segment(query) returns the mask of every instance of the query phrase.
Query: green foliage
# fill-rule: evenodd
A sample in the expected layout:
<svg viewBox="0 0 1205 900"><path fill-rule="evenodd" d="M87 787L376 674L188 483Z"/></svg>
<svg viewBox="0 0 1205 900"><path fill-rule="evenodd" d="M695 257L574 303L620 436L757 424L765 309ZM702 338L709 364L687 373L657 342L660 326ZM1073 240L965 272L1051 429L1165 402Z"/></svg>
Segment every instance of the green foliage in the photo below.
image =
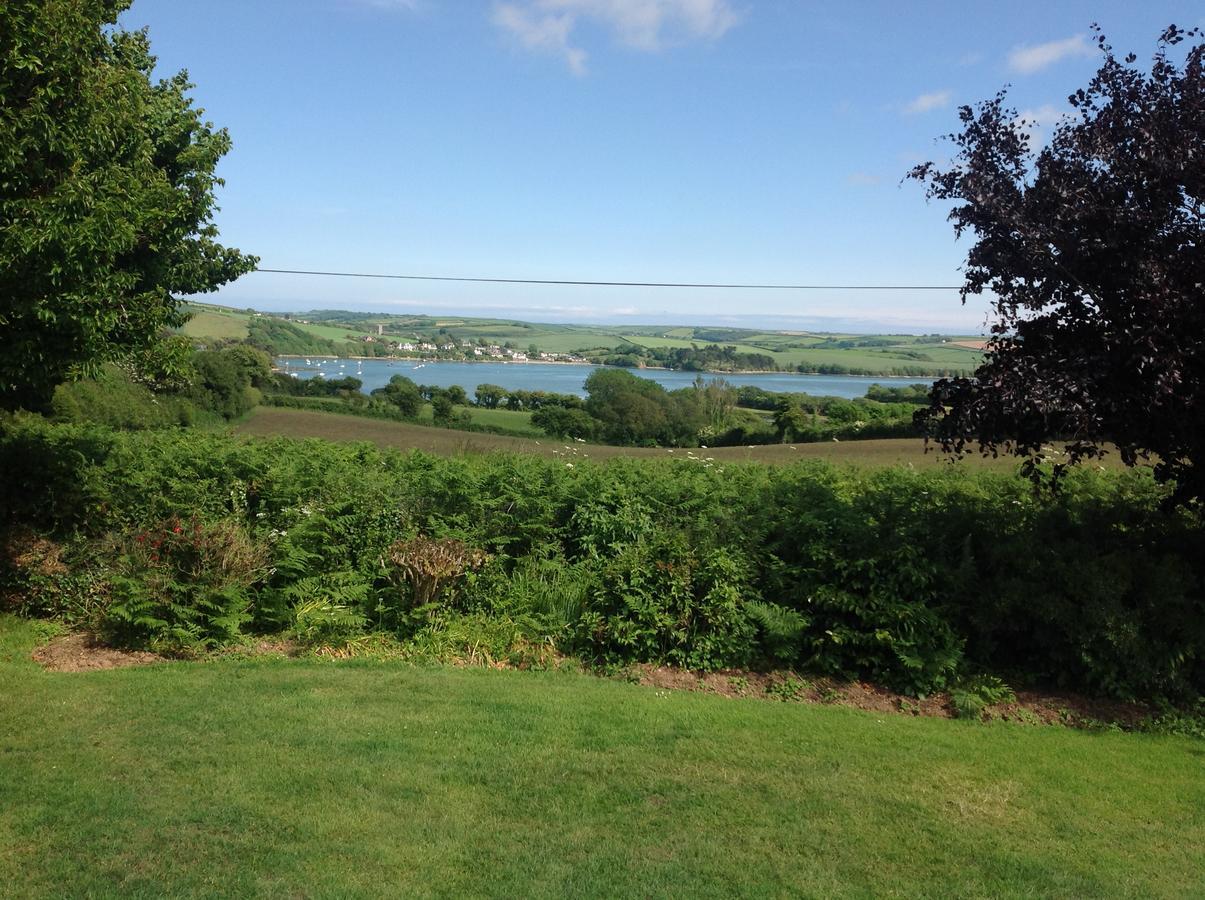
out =
<svg viewBox="0 0 1205 900"><path fill-rule="evenodd" d="M923 384L915 384L904 386L886 386L878 384L872 384L868 389L865 395L867 399L887 403L904 403L922 405L928 402L931 385Z"/></svg>
<svg viewBox="0 0 1205 900"><path fill-rule="evenodd" d="M586 412L597 421L596 432L606 443L678 446L698 446L698 431L705 425L705 415L696 390L690 389L671 393L652 380L639 377L621 369L597 369L586 379L585 388L589 396L585 405Z"/></svg>
<svg viewBox="0 0 1205 900"><path fill-rule="evenodd" d="M587 440L593 437L599 423L583 410L552 406L544 406L532 413L531 420L532 424L542 429L547 434L554 437Z"/></svg>
<svg viewBox="0 0 1205 900"><path fill-rule="evenodd" d="M867 595L827 587L806 598L812 626L805 641L804 666L816 671L836 675L856 672L907 693L922 695L946 688L955 676L963 658L962 641L938 611L925 604L901 599L879 589Z"/></svg>
<svg viewBox="0 0 1205 900"><path fill-rule="evenodd" d="M1192 707L1182 709L1168 708L1158 714L1140 722L1138 730L1149 733L1189 737L1205 741L1205 698L1199 698Z"/></svg>
<svg viewBox="0 0 1205 900"><path fill-rule="evenodd" d="M206 417L190 399L174 394L157 394L145 385L135 381L125 369L112 364L105 364L99 368L95 376L61 384L55 390L51 404L51 414L58 421L74 423L95 423L123 429L142 429L193 425Z"/></svg>
<svg viewBox="0 0 1205 900"><path fill-rule="evenodd" d="M172 580L149 562L135 567L117 536L158 529L173 516L211 528L234 522L266 559L258 581L233 581L238 597L218 604L251 620L197 632L212 644L248 631L293 628L297 605L314 599L365 617L366 627L410 637L452 612L520 621L527 640L609 664L649 661L703 668L756 664L843 677L871 678L915 695L956 687L964 671L1018 672L1035 681L1120 697L1190 698L1205 689L1205 565L1199 552L1202 521L1194 512L1161 513L1165 491L1143 474L1076 473L1057 496L1035 495L1025 479L990 472L839 469L816 463L777 467L733 464L710 468L675 458L573 463L504 455L441 458L356 444L233 439L218 434L153 431L119 433L92 426L52 425L32 418L12 420L0 440L0 496L0 519L26 527L26 541L49 540L78 581L37 570L38 550L23 567L3 562L0 587L39 584L32 596L39 610L88 610L102 594L110 568L136 585ZM486 554L490 560L433 576L451 589L417 596L422 571L407 577L390 550L417 537ZM183 605L217 592L187 577L168 593ZM159 625L128 634L144 642L165 629Z"/></svg>
<svg viewBox="0 0 1205 900"><path fill-rule="evenodd" d="M807 687L806 683L794 677L789 677L782 680L769 683L766 687L766 696L785 702L802 699Z"/></svg>
<svg viewBox="0 0 1205 900"><path fill-rule="evenodd" d="M479 384L475 391L475 401L479 406L489 409L496 409L502 401L507 395L506 389L500 386L492 384Z"/></svg>
<svg viewBox="0 0 1205 900"><path fill-rule="evenodd" d="M0 298L0 408L47 409L57 385L155 344L164 328L183 323L175 296L210 291L253 268L256 260L219 245L213 220L216 164L231 146L228 134L209 125L187 96L190 86L184 73L153 81L154 62L145 32L128 33L113 26L127 0L47 3L36 0L7 0L0 8L0 186Z"/></svg>
<svg viewBox="0 0 1205 900"><path fill-rule="evenodd" d="M463 411L458 415L451 399L447 394L442 393L435 396L432 401L432 414L433 422L436 426L447 427L453 427L463 420L465 424L471 423L471 416L467 411Z"/></svg>
<svg viewBox="0 0 1205 900"><path fill-rule="evenodd" d="M6 610L30 617L49 617L76 627L97 628L108 602L108 590L102 567L98 566L87 542L75 541L65 545L48 539L25 527L15 526L0 536L0 610Z"/></svg>
<svg viewBox="0 0 1205 900"><path fill-rule="evenodd" d="M673 536L624 545L602 564L599 581L588 610L578 623L578 641L592 657L604 662L656 662L704 670L745 665L751 661L753 628L742 606L751 589L741 561L719 548L700 557Z"/></svg>
<svg viewBox="0 0 1205 900"><path fill-rule="evenodd" d="M335 572L298 579L285 589L285 596L290 603L292 615L291 634L303 642L315 645L336 645L341 644L363 633L368 620L362 611L367 603L370 585L356 572Z"/></svg>
<svg viewBox="0 0 1205 900"><path fill-rule="evenodd" d="M218 350L197 352L193 358L194 375L190 392L197 405L213 412L229 421L246 413L262 399L260 389L268 384L271 377L271 362L265 353L250 347L236 345Z"/></svg>
<svg viewBox="0 0 1205 900"><path fill-rule="evenodd" d="M417 384L407 377L400 375L394 375L386 385L373 391L371 396L384 402L397 409L403 418L410 420L416 419L423 405L423 399Z"/></svg>
<svg viewBox="0 0 1205 900"><path fill-rule="evenodd" d="M546 667L552 663L554 649L550 642L539 640L540 624L525 617L516 618L506 614L488 615L483 612L464 613L444 610L437 613L411 637L408 646L414 656L433 660L462 662L474 665L489 665L504 663L523 668Z"/></svg>
<svg viewBox="0 0 1205 900"><path fill-rule="evenodd" d="M251 619L248 589L265 574L264 551L249 540L240 524L229 520L210 523L173 517L126 540L120 549L114 574L110 578L112 596L101 624L110 637L121 643L148 644L156 649L173 652L195 652L237 641L244 623Z"/></svg>
<svg viewBox="0 0 1205 900"><path fill-rule="evenodd" d="M950 688L950 701L958 718L979 719L987 707L1001 703L1015 702L1016 696L1012 688L997 677L989 675L981 675L960 680Z"/></svg>
<svg viewBox="0 0 1205 900"><path fill-rule="evenodd" d="M798 611L770 603L751 601L745 604L745 611L750 621L758 630L757 639L768 661L775 665L790 665L796 663L800 656L803 638L810 621Z"/></svg>
<svg viewBox="0 0 1205 900"><path fill-rule="evenodd" d="M249 320L247 343L273 356L284 355L307 356L334 356L339 354L339 346L332 340L320 337L303 329L295 324L273 316L254 316Z"/></svg>

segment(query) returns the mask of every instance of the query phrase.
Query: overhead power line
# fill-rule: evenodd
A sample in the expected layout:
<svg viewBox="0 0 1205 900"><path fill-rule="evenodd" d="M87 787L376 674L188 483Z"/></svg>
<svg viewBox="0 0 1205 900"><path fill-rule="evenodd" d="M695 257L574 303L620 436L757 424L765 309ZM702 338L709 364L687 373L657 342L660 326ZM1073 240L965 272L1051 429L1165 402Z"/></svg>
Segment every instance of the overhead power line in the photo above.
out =
<svg viewBox="0 0 1205 900"><path fill-rule="evenodd" d="M666 288L767 290L799 290L914 291L960 291L962 286L938 285L888 285L866 284L825 285L817 284L779 284L607 281L560 279L541 279L369 273L257 268L257 272L292 275L425 281L575 286Z"/></svg>

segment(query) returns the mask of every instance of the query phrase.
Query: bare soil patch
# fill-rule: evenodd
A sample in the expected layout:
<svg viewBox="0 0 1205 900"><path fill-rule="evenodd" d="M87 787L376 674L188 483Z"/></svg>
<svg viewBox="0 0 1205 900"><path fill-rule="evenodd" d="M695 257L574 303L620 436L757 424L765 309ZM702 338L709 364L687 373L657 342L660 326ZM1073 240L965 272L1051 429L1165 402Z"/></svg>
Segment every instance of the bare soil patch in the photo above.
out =
<svg viewBox="0 0 1205 900"><path fill-rule="evenodd" d="M165 661L165 657L148 651L127 650L106 646L99 642L93 634L73 633L54 638L33 652L33 659L48 670L64 672L77 672L110 669L140 665L146 665Z"/></svg>
<svg viewBox="0 0 1205 900"><path fill-rule="evenodd" d="M665 690L689 690L727 697L837 705L879 713L946 718L957 716L948 694L937 694L923 698L910 697L871 683L856 681L844 682L828 678L811 678L786 671L763 673L734 670L703 673L645 664L634 667L633 675L641 684ZM981 718L1033 725L1061 725L1073 727L1091 727L1106 723L1132 729L1152 714L1152 710L1139 704L1089 698L1077 694L1018 691L1016 701L987 707Z"/></svg>

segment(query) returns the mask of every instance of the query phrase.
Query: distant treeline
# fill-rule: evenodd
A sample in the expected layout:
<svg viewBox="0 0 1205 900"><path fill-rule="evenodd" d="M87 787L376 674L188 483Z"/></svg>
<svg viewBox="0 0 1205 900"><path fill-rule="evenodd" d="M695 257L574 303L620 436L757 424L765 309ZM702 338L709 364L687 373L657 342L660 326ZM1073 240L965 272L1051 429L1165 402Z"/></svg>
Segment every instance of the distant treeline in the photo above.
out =
<svg viewBox="0 0 1205 900"><path fill-rule="evenodd" d="M280 374L273 377L271 390L281 395L330 398L367 415L416 421L425 402L433 404L436 425L469 427L472 415L464 406L532 413L531 423L553 437L583 439L618 445L691 447L910 436L917 433L911 420L917 405L927 401L929 387L923 384L894 387L871 385L865 398L816 397L803 393L775 393L753 386L734 387L723 380L698 378L692 387L669 391L656 382L620 369L596 369L585 382L587 397L541 391L512 390L489 383L478 385L471 402L462 388L420 385L400 374L366 397L357 378L297 380Z"/></svg>
<svg viewBox="0 0 1205 900"><path fill-rule="evenodd" d="M971 374L969 369L931 365L933 359L922 351L897 348L892 351L894 355L930 365L915 365L902 362L874 369L862 366L804 361L792 366L781 366L770 353L755 353L739 351L734 345L709 344L691 347L647 347L624 343L609 351L584 348L576 351L604 365L627 368L658 367L682 371L713 372L787 371L805 374L906 377L933 377ZM892 339L867 339L863 341L837 341L814 345L816 349L850 349L856 347L885 347L893 344Z"/></svg>

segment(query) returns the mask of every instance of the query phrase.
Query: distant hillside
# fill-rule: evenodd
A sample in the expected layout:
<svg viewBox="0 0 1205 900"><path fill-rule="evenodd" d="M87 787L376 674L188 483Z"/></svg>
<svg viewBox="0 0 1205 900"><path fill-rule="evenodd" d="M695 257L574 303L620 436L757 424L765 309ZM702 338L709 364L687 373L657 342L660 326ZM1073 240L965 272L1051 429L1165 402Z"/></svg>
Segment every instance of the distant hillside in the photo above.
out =
<svg viewBox="0 0 1205 900"><path fill-rule="evenodd" d="M378 356L396 353L453 359L480 358L473 348L504 348L511 353L579 356L593 363L630 366L655 366L691 371L771 371L928 377L971 373L982 360L982 336L827 333L682 326L614 326L537 323L518 320L327 310L290 314L261 314L191 303L196 313L182 332L200 339L251 339L254 344L277 354ZM453 349L427 350L421 344Z"/></svg>

